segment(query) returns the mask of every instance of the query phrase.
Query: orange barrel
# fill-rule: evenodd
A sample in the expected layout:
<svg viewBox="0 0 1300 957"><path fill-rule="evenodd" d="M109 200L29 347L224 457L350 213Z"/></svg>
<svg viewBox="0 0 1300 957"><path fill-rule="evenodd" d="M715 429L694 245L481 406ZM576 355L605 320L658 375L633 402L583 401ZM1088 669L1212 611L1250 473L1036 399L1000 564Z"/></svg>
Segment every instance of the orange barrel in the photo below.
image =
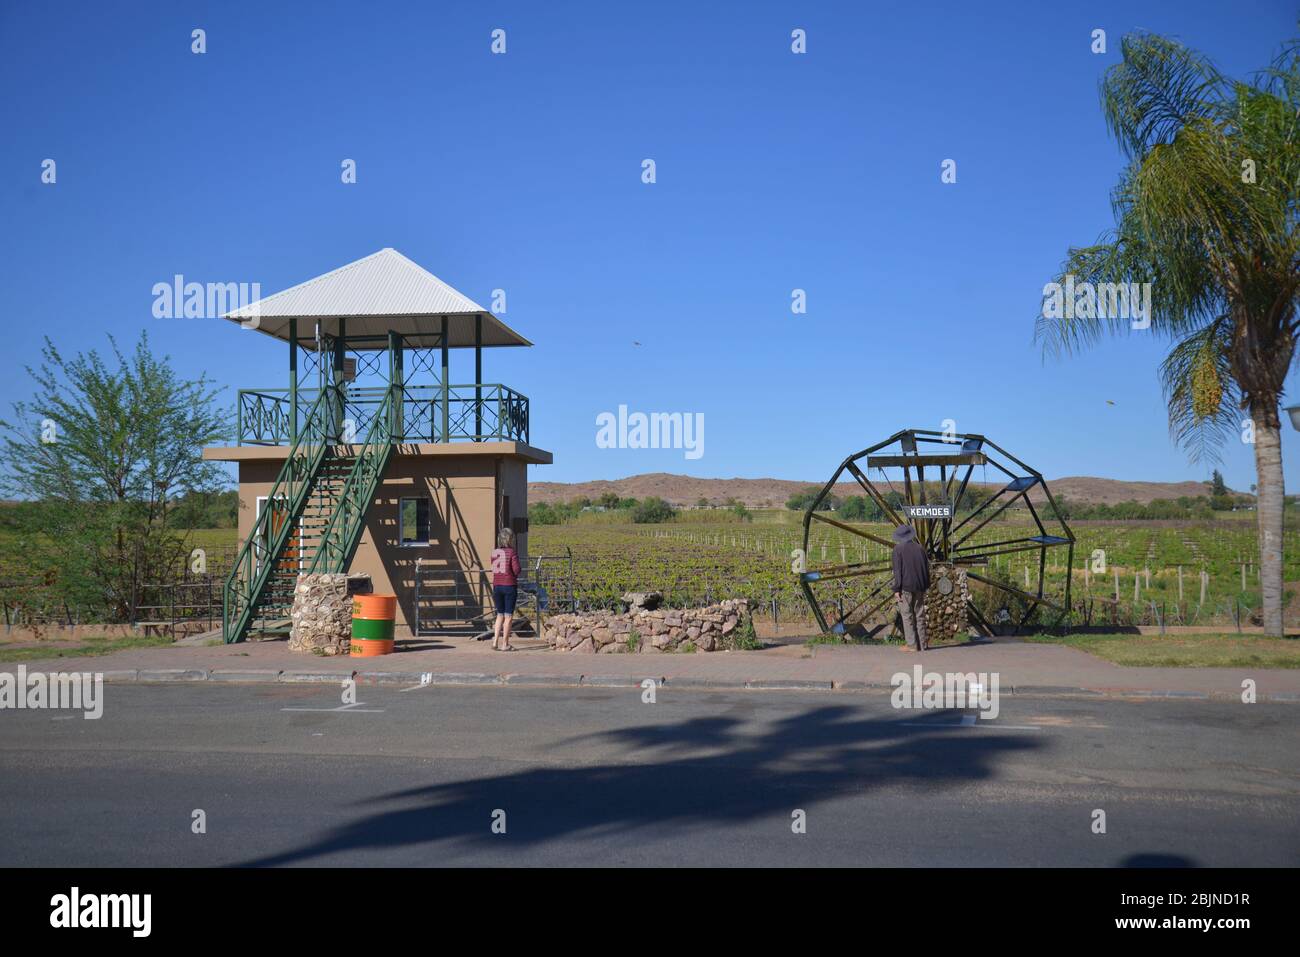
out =
<svg viewBox="0 0 1300 957"><path fill-rule="evenodd" d="M388 594L358 594L353 596L353 611L351 639L351 657L374 657L392 653L394 649L394 630L396 607L396 596Z"/></svg>
<svg viewBox="0 0 1300 957"><path fill-rule="evenodd" d="M374 640L353 638L350 643L351 657L376 657L393 653L394 649L394 640Z"/></svg>
<svg viewBox="0 0 1300 957"><path fill-rule="evenodd" d="M396 596L391 594L357 594L353 596L353 619L394 621L396 610Z"/></svg>

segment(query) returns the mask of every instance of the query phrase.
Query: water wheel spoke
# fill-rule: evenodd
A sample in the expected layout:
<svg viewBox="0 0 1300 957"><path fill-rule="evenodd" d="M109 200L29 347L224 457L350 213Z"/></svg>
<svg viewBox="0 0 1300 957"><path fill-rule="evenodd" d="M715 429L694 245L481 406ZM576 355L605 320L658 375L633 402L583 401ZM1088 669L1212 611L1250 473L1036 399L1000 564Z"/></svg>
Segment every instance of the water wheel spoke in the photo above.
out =
<svg viewBox="0 0 1300 957"><path fill-rule="evenodd" d="M858 483L869 495L885 517L897 525L905 524L904 520L875 488L854 462L850 462L847 467Z"/></svg>
<svg viewBox="0 0 1300 957"><path fill-rule="evenodd" d="M820 581L839 580L879 573L883 571L892 571L892 564L873 564L851 563L846 565L827 566L823 568L808 568L804 573L804 581Z"/></svg>
<svg viewBox="0 0 1300 957"><path fill-rule="evenodd" d="M968 577L987 585L1013 595L1027 602L1044 604L1056 610L1060 610L1060 606L1045 597L1028 592L1006 583L1000 582L968 570Z"/></svg>
<svg viewBox="0 0 1300 957"><path fill-rule="evenodd" d="M825 516L819 512L810 513L813 519L882 545L892 548L892 541L861 529Z"/></svg>
<svg viewBox="0 0 1300 957"><path fill-rule="evenodd" d="M885 583L882 582L866 596L847 611L843 612L832 627L832 631L843 626L855 613L880 592ZM868 620L871 616L891 595L887 595L884 599L870 610L861 616L862 621Z"/></svg>
<svg viewBox="0 0 1300 957"><path fill-rule="evenodd" d="M862 615L862 620L867 621L888 602L892 600L893 595L892 590L887 594L872 608Z"/></svg>

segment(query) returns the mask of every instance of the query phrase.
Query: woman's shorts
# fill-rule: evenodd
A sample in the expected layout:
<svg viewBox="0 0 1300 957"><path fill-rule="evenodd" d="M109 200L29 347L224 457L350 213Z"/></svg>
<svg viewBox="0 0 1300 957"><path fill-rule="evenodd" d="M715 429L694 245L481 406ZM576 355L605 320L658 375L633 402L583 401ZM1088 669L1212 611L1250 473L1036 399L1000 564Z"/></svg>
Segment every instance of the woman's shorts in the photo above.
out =
<svg viewBox="0 0 1300 957"><path fill-rule="evenodd" d="M497 615L512 615L515 609L517 597L517 586L507 586L495 585L493 589L493 597Z"/></svg>

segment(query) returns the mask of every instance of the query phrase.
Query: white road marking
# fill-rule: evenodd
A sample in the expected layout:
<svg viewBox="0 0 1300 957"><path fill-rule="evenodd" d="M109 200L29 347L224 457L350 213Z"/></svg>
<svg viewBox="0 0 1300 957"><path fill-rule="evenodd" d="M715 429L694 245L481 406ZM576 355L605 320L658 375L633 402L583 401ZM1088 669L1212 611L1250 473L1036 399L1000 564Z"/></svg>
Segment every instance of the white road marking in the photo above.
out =
<svg viewBox="0 0 1300 957"><path fill-rule="evenodd" d="M305 712L330 713L383 713L384 709L370 709L362 708L363 702L359 702L351 705L344 705L333 708L301 708L285 707L280 711Z"/></svg>

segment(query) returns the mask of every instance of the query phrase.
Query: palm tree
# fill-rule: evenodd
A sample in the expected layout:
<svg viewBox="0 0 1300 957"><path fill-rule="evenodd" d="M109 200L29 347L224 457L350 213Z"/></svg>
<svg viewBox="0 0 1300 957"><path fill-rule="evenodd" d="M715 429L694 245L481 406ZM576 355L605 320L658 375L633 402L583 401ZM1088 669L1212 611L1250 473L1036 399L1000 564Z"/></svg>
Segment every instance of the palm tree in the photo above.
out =
<svg viewBox="0 0 1300 957"><path fill-rule="evenodd" d="M1300 177L1300 41L1290 41L1270 66L1247 82L1223 77L1208 60L1172 39L1140 33L1123 39L1122 62L1108 69L1099 86L1106 122L1129 162L1111 196L1115 225L1095 245L1070 250L1057 281L1082 291L1077 308L1060 311L1046 301L1034 335L1046 355L1068 354L1109 334L1158 334L1172 343L1160 370L1172 437L1197 461L1216 459L1219 446L1228 435L1253 442L1257 477L1257 510L1264 631L1282 635L1283 478L1279 408L1285 379L1296 358L1300 249L1297 194ZM1150 283L1150 314L1136 321L1124 310L1092 308L1100 283Z"/></svg>

